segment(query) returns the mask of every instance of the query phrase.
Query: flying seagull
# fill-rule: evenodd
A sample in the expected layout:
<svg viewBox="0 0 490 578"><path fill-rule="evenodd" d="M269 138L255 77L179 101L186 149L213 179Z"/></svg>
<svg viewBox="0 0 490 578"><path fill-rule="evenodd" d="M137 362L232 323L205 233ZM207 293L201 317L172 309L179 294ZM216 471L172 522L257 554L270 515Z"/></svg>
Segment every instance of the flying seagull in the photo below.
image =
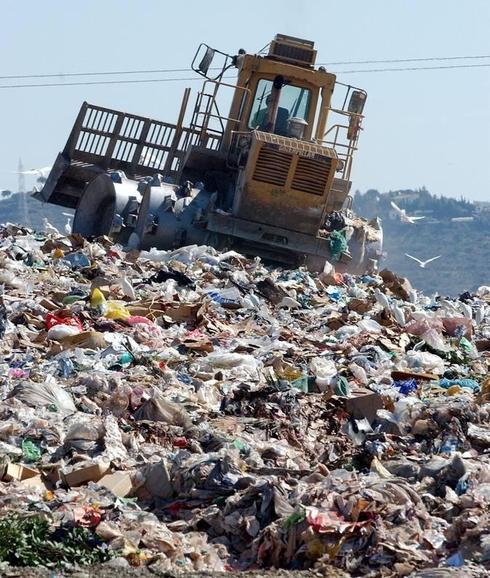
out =
<svg viewBox="0 0 490 578"><path fill-rule="evenodd" d="M399 207L392 201L390 203L393 209L398 213L399 217L402 222L410 223L412 224L419 220L425 218L422 216L409 216L406 214L406 210Z"/></svg>
<svg viewBox="0 0 490 578"><path fill-rule="evenodd" d="M418 263L421 268L425 268L427 264L441 257L440 255L429 259L425 261L423 261L415 257L405 253L405 255Z"/></svg>

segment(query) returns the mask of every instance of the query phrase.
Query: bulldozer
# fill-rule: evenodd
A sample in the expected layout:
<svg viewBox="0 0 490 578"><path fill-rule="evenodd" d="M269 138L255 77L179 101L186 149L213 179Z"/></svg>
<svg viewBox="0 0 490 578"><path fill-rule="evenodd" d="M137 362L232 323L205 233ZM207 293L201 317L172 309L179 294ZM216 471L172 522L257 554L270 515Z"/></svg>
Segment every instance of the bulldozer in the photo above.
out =
<svg viewBox="0 0 490 578"><path fill-rule="evenodd" d="M191 89L185 89L177 122L172 124L83 102L63 152L59 153L42 190L35 195L39 200L74 209L73 232L89 238L105 235L132 249L173 249L187 245L206 244L221 249L231 249L289 266L304 266L320 272L329 260L340 272L360 273L375 270L382 251L382 230L378 218L369 222L352 213L351 176L353 156L357 149L367 95L364 90L340 82L322 66L317 66L314 42L278 33L263 52L252 55L241 49L233 56L201 43L190 66L203 80L192 111L188 110ZM222 115L223 103L230 111Z"/></svg>

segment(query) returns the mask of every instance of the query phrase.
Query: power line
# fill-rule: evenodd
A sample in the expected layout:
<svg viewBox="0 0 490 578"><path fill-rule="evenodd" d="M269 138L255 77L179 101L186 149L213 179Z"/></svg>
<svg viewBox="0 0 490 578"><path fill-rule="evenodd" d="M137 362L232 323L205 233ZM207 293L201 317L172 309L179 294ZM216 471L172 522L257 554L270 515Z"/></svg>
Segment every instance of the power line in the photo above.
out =
<svg viewBox="0 0 490 578"><path fill-rule="evenodd" d="M377 60L353 61L344 61L323 63L319 63L319 65L336 65L359 64L378 64L383 63L387 64L394 63L422 62L427 61L443 61L460 60L479 59L483 59L490 58L490 55L471 55L469 56L462 56L440 57L413 58L403 59Z"/></svg>
<svg viewBox="0 0 490 578"><path fill-rule="evenodd" d="M201 80L200 76L194 77L180 78L148 79L124 80L91 81L60 83L45 83L23 84L0 85L0 89L52 87L80 86L87 85L110 85L127 84L150 83L193 81ZM489 67L490 63L484 64L468 64L440 66L415 67L393 68L364 69L335 71L335 74L370 73L389 72L400 72L426 70L459 69ZM223 79L235 78L235 76L224 76Z"/></svg>
<svg viewBox="0 0 490 578"><path fill-rule="evenodd" d="M143 70L110 71L81 72L69 73L58 73L22 75L16 75L0 76L0 80L4 80L46 78L72 77L85 76L94 76L136 74L141 74L146 73L150 74L157 73L167 73L186 72L190 72L191 68L179 68L177 69L165 69Z"/></svg>
<svg viewBox="0 0 490 578"><path fill-rule="evenodd" d="M136 74L155 74L188 72L192 70L189 67L185 68L163 69L147 69L116 71L100 71L80 72L58 73L35 74L17 75L8 75L0 76L0 80L9 80L32 79L89 76L102 76ZM469 55L467 56L433 57L419 58L374 60L354 61L356 60L332 62L318 63L319 66L331 66L357 64L383 64L416 62L439 61L466 60L473 59L485 59L490 58L490 55ZM219 67L211 67L210 70L219 70Z"/></svg>
<svg viewBox="0 0 490 578"><path fill-rule="evenodd" d="M45 83L23 84L1 85L0 89L9 88L24 88L47 87L72 86L91 85L100 85L123 84L148 83L170 82L179 81L194 81L201 80L202 77L196 76L197 77L181 78L148 79L126 80L91 81L62 83ZM222 77L225 78L235 78L233 77Z"/></svg>
<svg viewBox="0 0 490 578"><path fill-rule="evenodd" d="M490 62L485 64L470 64L458 65L438 66L416 67L392 68L366 69L351 70L335 71L335 74L341 74L362 73L371 72L369 73L386 72L403 72L407 71L428 70L455 69L469 68L473 68L490 67Z"/></svg>

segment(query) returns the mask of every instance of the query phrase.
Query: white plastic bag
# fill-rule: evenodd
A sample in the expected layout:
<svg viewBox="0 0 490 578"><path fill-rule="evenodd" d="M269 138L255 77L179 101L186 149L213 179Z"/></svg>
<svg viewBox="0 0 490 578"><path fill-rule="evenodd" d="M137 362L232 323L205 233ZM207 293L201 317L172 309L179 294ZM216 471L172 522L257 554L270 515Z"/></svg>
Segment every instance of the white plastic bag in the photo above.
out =
<svg viewBox="0 0 490 578"><path fill-rule="evenodd" d="M45 406L54 405L57 410L69 413L75 412L76 408L69 393L62 389L50 375L44 383L30 382L24 382L17 385L13 390L10 397L13 397L31 407Z"/></svg>
<svg viewBox="0 0 490 578"><path fill-rule="evenodd" d="M315 382L319 390L322 392L326 391L330 385L332 385L333 381L337 374L337 369L335 363L331 360L324 357L315 357L310 360L309 366L311 373L316 377Z"/></svg>
<svg viewBox="0 0 490 578"><path fill-rule="evenodd" d="M47 339L52 340L59 341L67 337L77 335L81 333L80 329L76 327L68 325L63 324L59 324L50 328L47 333Z"/></svg>
<svg viewBox="0 0 490 578"><path fill-rule="evenodd" d="M406 361L409 368L416 369L441 375L444 373L444 361L438 356L429 352L415 351L409 351L406 356Z"/></svg>

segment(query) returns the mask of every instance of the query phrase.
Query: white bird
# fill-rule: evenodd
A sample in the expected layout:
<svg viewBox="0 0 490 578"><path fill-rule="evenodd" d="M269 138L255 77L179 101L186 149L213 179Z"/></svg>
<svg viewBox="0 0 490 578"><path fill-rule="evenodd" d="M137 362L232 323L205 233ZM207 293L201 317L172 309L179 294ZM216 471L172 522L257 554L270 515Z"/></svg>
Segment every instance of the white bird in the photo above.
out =
<svg viewBox="0 0 490 578"><path fill-rule="evenodd" d="M480 325L484 320L486 316L486 311L487 309L486 305L482 305L476 310L475 315L475 321L476 325Z"/></svg>
<svg viewBox="0 0 490 578"><path fill-rule="evenodd" d="M439 305L446 310L451 313L457 313L457 308L454 303L454 302L447 299L440 299L439 301Z"/></svg>
<svg viewBox="0 0 490 578"><path fill-rule="evenodd" d="M59 230L50 223L46 217L44 217L43 220L43 229L45 233L56 235L60 235L60 234Z"/></svg>
<svg viewBox="0 0 490 578"><path fill-rule="evenodd" d="M405 316L403 311L398 304L394 303L392 304L391 310L395 318L399 325L403 327L406 323Z"/></svg>
<svg viewBox="0 0 490 578"><path fill-rule="evenodd" d="M465 317L471 320L473 317L473 312L472 307L468 304L463 302L459 302L459 310L463 313L464 317Z"/></svg>
<svg viewBox="0 0 490 578"><path fill-rule="evenodd" d="M390 303L388 297L376 287L374 290L374 295L377 302L379 304L385 309L389 310L390 308Z"/></svg>
<svg viewBox="0 0 490 578"><path fill-rule="evenodd" d="M405 253L405 255L418 263L421 268L425 268L427 264L441 257L440 255L429 259L425 261L421 261L421 260L415 257Z"/></svg>
<svg viewBox="0 0 490 578"><path fill-rule="evenodd" d="M129 279L128 279L125 275L121 277L119 281L123 291L124 295L134 301L137 299L136 293Z"/></svg>
<svg viewBox="0 0 490 578"><path fill-rule="evenodd" d="M64 230L66 234L66 235L70 235L72 232L71 222L72 216L71 214L63 212L62 214L67 217L67 221L64 226Z"/></svg>
<svg viewBox="0 0 490 578"><path fill-rule="evenodd" d="M423 216L408 216L405 209L402 209L396 205L392 200L390 203L392 207L398 214L401 221L404 222L413 224L417 221L424 218Z"/></svg>

